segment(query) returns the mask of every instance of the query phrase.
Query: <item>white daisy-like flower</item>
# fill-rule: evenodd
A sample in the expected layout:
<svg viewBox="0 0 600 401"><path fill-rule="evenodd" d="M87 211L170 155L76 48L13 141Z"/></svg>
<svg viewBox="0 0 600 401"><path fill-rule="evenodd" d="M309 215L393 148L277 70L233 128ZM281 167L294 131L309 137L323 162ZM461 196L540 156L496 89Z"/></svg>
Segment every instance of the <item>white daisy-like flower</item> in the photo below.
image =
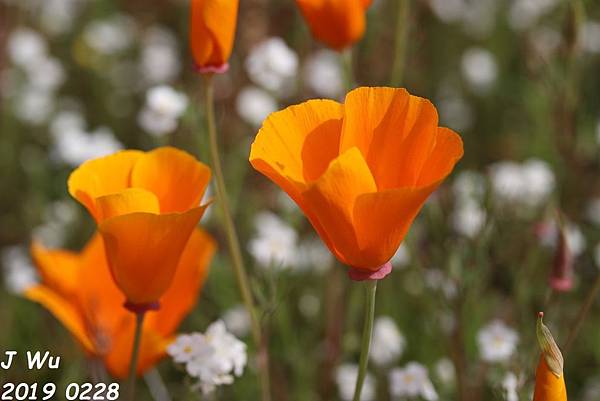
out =
<svg viewBox="0 0 600 401"><path fill-rule="evenodd" d="M266 91L254 86L247 86L240 91L236 99L236 111L241 118L249 124L259 128L268 115L278 110L278 105L276 99Z"/></svg>
<svg viewBox="0 0 600 401"><path fill-rule="evenodd" d="M256 236L249 241L248 250L256 260L261 267L272 267L283 268L293 266L297 263L297 232L291 227L284 222L276 215L270 212L260 212L255 219L255 225L257 232Z"/></svg>
<svg viewBox="0 0 600 401"><path fill-rule="evenodd" d="M55 98L51 92L32 87L25 87L19 94L15 103L15 115L22 121L35 126L43 125L47 121L55 107Z"/></svg>
<svg viewBox="0 0 600 401"><path fill-rule="evenodd" d="M481 231L485 225L487 216L486 212L476 201L471 200L458 203L451 216L452 224L453 229L458 233L468 238L475 238Z"/></svg>
<svg viewBox="0 0 600 401"><path fill-rule="evenodd" d="M517 332L499 320L494 320L478 331L477 340L480 354L482 359L487 362L504 362L509 360L516 349L519 339Z"/></svg>
<svg viewBox="0 0 600 401"><path fill-rule="evenodd" d="M188 363L193 359L207 354L207 348L202 334L198 333L191 334L183 334L178 336L174 342L167 347L167 352L173 359L177 363Z"/></svg>
<svg viewBox="0 0 600 401"><path fill-rule="evenodd" d="M173 33L166 28L157 26L147 30L144 34L139 64L139 68L142 74L145 83L149 85L156 85L170 82L178 75L181 70L181 65L177 43L177 39Z"/></svg>
<svg viewBox="0 0 600 401"><path fill-rule="evenodd" d="M47 43L41 34L29 28L19 28L11 32L8 38L7 47L7 53L13 63L23 68L26 68L36 63L46 57L47 53Z"/></svg>
<svg viewBox="0 0 600 401"><path fill-rule="evenodd" d="M396 368L391 371L389 375L390 388L390 392L393 397L421 397L429 401L434 401L438 400L438 395L429 377L427 368L418 362L410 362L403 368Z"/></svg>
<svg viewBox="0 0 600 401"><path fill-rule="evenodd" d="M371 360L375 365L384 366L391 364L401 356L404 350L406 344L406 340L398 328L394 320L387 316L381 316L375 320L374 325L370 351L369 355Z"/></svg>
<svg viewBox="0 0 600 401"><path fill-rule="evenodd" d="M146 95L146 104L138 116L138 123L144 130L154 136L161 136L174 131L178 125L178 120L185 111L188 105L188 100L186 95L177 91L170 86L162 85L149 89Z"/></svg>
<svg viewBox="0 0 600 401"><path fill-rule="evenodd" d="M495 84L498 74L498 68L496 60L494 56L489 50L482 48L475 47L466 50L463 55L461 64L463 76L469 85L477 92L486 92Z"/></svg>
<svg viewBox="0 0 600 401"><path fill-rule="evenodd" d="M450 359L446 358L442 358L435 363L435 373L438 379L443 383L447 385L453 383L456 378L456 374L455 367L453 363Z"/></svg>
<svg viewBox="0 0 600 401"><path fill-rule="evenodd" d="M338 53L325 49L321 49L309 56L304 67L304 78L306 83L312 91L321 96L337 99L342 94L344 89L343 72Z"/></svg>
<svg viewBox="0 0 600 401"><path fill-rule="evenodd" d="M336 380L340 397L344 401L349 401L353 399L356 384L358 376L358 366L354 364L341 364L336 371ZM368 372L365 377L360 397L360 401L375 401L376 390L374 377L370 374Z"/></svg>
<svg viewBox="0 0 600 401"><path fill-rule="evenodd" d="M249 77L253 82L274 93L285 96L294 88L298 67L298 57L295 51L288 46L280 36L267 39L253 47L245 61L245 67Z"/></svg>
<svg viewBox="0 0 600 401"><path fill-rule="evenodd" d="M512 372L508 372L504 377L501 384L506 397L506 401L519 401L518 393L519 383L518 377Z"/></svg>

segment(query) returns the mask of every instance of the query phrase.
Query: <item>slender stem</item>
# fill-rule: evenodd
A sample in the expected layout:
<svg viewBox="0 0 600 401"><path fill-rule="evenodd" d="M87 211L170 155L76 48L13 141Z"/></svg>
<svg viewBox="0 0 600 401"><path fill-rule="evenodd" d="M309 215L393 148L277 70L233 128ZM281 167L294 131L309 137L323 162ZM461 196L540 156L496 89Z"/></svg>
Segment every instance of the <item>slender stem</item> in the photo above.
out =
<svg viewBox="0 0 600 401"><path fill-rule="evenodd" d="M347 92L353 89L355 85L353 69L353 57L352 50L353 49L349 48L340 54L341 58L343 75L344 86L346 91Z"/></svg>
<svg viewBox="0 0 600 401"><path fill-rule="evenodd" d="M403 80L403 76L405 64L405 57L407 45L407 40L409 28L409 22L410 0L398 0L397 2L398 12L395 37L395 52L391 78L390 82L391 86L396 87L400 86Z"/></svg>
<svg viewBox="0 0 600 401"><path fill-rule="evenodd" d="M218 145L215 119L212 75L205 74L205 95L207 126L209 137L209 144L215 180L217 200L221 207L222 216L227 238L228 246L237 283L245 306L251 319L251 330L254 341L258 349L259 373L261 383L262 401L270 401L270 382L269 375L267 345L262 336L260 323L256 311L253 296L250 288L249 279L244 266L240 244L229 207L227 194Z"/></svg>
<svg viewBox="0 0 600 401"><path fill-rule="evenodd" d="M142 328L145 315L145 312L139 312L135 314L136 318L134 339L130 362L129 376L128 399L130 401L134 401L135 397L136 377L139 352L141 342L142 334Z"/></svg>
<svg viewBox="0 0 600 401"><path fill-rule="evenodd" d="M571 325L571 329L568 336L563 349L563 354L565 357L572 345L582 325L586 318L591 307L597 296L600 291L600 274L596 279L594 284L592 288L589 292L582 306L579 311L574 323Z"/></svg>
<svg viewBox="0 0 600 401"><path fill-rule="evenodd" d="M155 401L172 401L167 388L160 374L156 368L152 369L143 376L149 389L152 397Z"/></svg>
<svg viewBox="0 0 600 401"><path fill-rule="evenodd" d="M361 350L358 375L354 394L353 401L360 401L362 389L366 374L368 363L368 359L371 341L374 318L375 310L375 304L377 280L366 280L366 313L363 330L362 339Z"/></svg>

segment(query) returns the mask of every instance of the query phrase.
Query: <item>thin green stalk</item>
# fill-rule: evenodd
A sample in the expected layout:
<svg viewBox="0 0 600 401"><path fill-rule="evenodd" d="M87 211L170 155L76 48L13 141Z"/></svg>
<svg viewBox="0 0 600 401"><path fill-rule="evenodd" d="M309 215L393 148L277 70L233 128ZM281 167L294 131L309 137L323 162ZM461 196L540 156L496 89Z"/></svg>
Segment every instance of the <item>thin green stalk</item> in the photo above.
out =
<svg viewBox="0 0 600 401"><path fill-rule="evenodd" d="M244 266L240 244L229 207L227 194L218 145L215 119L212 75L205 74L205 94L207 126L209 137L209 145L216 187L216 198L221 208L223 223L226 233L228 246L237 283L242 299L251 319L251 330L253 338L258 350L259 373L262 395L262 401L270 401L270 380L269 375L267 345L262 336L260 323L256 311L253 296L250 288L249 279Z"/></svg>
<svg viewBox="0 0 600 401"><path fill-rule="evenodd" d="M353 68L353 58L352 49L348 48L347 50L343 51L340 55L342 65L343 79L344 83L344 87L347 92L353 89L355 85L354 79Z"/></svg>
<svg viewBox="0 0 600 401"><path fill-rule="evenodd" d="M398 87L402 84L405 65L405 59L409 26L409 22L410 0L398 0L397 2L398 12L395 39L395 52L390 83L392 87Z"/></svg>
<svg viewBox="0 0 600 401"><path fill-rule="evenodd" d="M139 353L142 335L142 330L145 312L139 312L135 314L136 318L134 338L133 346L131 354L129 373L128 396L128 401L134 401L135 397L136 380L136 376Z"/></svg>
<svg viewBox="0 0 600 401"><path fill-rule="evenodd" d="M362 389L367 371L369 353L371 341L375 310L375 305L377 280L366 280L366 313L362 337L361 351L359 365L359 370L354 394L353 401L360 401Z"/></svg>
<svg viewBox="0 0 600 401"><path fill-rule="evenodd" d="M565 357L569 351L579 331L587 316L592 305L597 297L600 290L600 274L596 279L592 288L587 295L583 305L580 309L574 323L571 325L571 329L568 336L563 349L563 353Z"/></svg>

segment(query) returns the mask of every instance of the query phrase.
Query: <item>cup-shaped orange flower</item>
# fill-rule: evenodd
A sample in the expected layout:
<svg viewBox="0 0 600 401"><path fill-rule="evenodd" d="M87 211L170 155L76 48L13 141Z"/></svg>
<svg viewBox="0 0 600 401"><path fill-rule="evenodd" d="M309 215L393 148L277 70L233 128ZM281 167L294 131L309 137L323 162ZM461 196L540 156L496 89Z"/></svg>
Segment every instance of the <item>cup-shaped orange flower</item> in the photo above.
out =
<svg viewBox="0 0 600 401"><path fill-rule="evenodd" d="M133 150L119 152L112 155L86 162L74 171L68 179L69 193L85 206L97 222L99 231L103 239L107 258L111 272L117 285L126 296L128 305L142 309L153 306L170 286L184 247L207 206L199 206L210 177L210 169L185 152L169 147L162 147L146 153Z"/></svg>
<svg viewBox="0 0 600 401"><path fill-rule="evenodd" d="M231 54L235 35L239 0L191 0L191 5L189 39L194 61L198 71L205 73L218 73L225 72L228 67L228 60Z"/></svg>
<svg viewBox="0 0 600 401"><path fill-rule="evenodd" d="M364 34L366 26L366 12L372 0L295 0L309 26L313 36L331 48L340 51L361 39Z"/></svg>
<svg viewBox="0 0 600 401"><path fill-rule="evenodd" d="M537 329L537 338L542 351L536 373L536 381L533 401L567 401L567 395L563 371L563 358L559 348L549 330L542 322L543 314L541 311L538 316Z"/></svg>
<svg viewBox="0 0 600 401"><path fill-rule="evenodd" d="M435 108L428 100L410 95L405 89L383 88L359 88L348 93L344 104L329 100L311 100L272 114L267 118L252 144L250 160L253 167L274 181L299 205L331 252L343 263L367 274L380 270L395 253L417 214L428 197L450 173L463 154L462 139L450 129L438 127L438 116Z"/></svg>
<svg viewBox="0 0 600 401"><path fill-rule="evenodd" d="M54 315L76 339L90 357L102 359L113 376L123 378L127 376L135 322L135 317L123 307L123 296L111 277L101 236L96 234L80 253L63 250L49 250L34 241L31 252L43 282L26 290L25 297L40 303ZM144 322L138 369L139 375L153 366L165 355L166 347L171 341L178 325L194 306L208 273L208 266L216 248L215 241L201 229L194 229L185 247L172 284L160 300L162 306L159 311L148 313Z"/></svg>

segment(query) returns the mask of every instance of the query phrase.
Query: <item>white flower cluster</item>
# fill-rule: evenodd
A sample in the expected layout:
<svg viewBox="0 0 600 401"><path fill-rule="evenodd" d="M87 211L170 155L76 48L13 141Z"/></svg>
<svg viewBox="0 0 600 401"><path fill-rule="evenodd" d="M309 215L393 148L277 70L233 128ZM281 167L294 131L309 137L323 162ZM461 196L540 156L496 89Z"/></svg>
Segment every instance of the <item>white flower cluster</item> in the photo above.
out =
<svg viewBox="0 0 600 401"><path fill-rule="evenodd" d="M478 331L477 340L480 354L482 359L487 362L506 362L511 358L517 346L519 339L517 332L499 320L494 320L482 328Z"/></svg>
<svg viewBox="0 0 600 401"><path fill-rule="evenodd" d="M428 401L437 401L439 397L429 377L427 368L418 362L409 362L405 367L392 369L389 374L390 390L391 395L398 398L411 397L421 397Z"/></svg>
<svg viewBox="0 0 600 401"><path fill-rule="evenodd" d="M219 320L209 326L205 334L197 333L179 335L175 341L167 349L168 354L173 358L176 363L185 364L186 371L192 377L199 380L195 386L205 394L211 393L219 386L233 383L234 377L241 377L247 362L246 344L240 341L226 330L224 322Z"/></svg>
<svg viewBox="0 0 600 401"><path fill-rule="evenodd" d="M140 112L138 116L138 123L148 133L156 137L165 135L174 131L178 125L178 120L185 111L188 105L188 100L186 95L173 89L171 86L162 85L149 89L146 95L146 102L144 107Z"/></svg>
<svg viewBox="0 0 600 401"><path fill-rule="evenodd" d="M524 211L529 211L545 204L554 190L555 186L555 177L553 171L547 163L538 159L530 159L522 163L507 160L498 162L492 165L490 169L490 176L492 189L494 197L498 204L504 204L522 206Z"/></svg>

